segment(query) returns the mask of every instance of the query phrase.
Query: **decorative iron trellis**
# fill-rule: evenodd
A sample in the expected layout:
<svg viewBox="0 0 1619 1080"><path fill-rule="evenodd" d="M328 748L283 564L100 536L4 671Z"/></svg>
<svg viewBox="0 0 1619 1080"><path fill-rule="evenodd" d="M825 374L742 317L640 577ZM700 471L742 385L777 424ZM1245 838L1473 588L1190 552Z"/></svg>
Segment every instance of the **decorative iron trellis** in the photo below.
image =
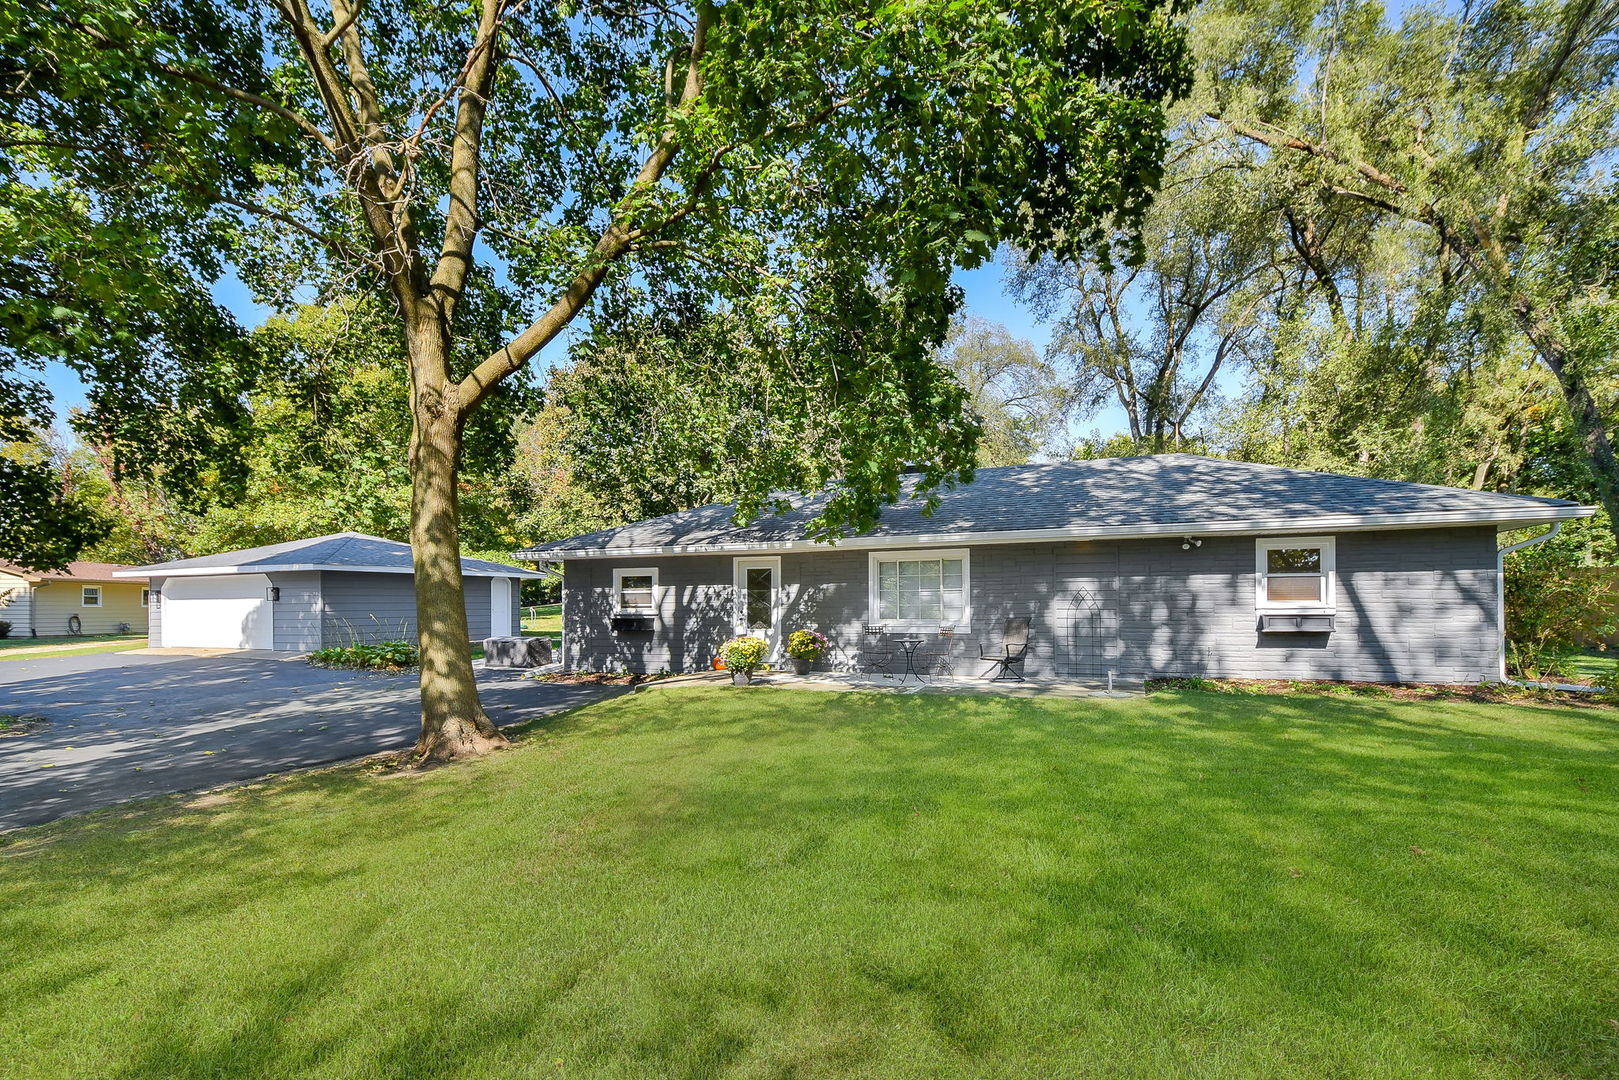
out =
<svg viewBox="0 0 1619 1080"><path fill-rule="evenodd" d="M1078 678L1100 678L1106 675L1105 633L1106 627L1106 612L1099 596L1088 588L1080 587L1058 602L1057 609L1061 634L1057 655L1060 675Z"/></svg>

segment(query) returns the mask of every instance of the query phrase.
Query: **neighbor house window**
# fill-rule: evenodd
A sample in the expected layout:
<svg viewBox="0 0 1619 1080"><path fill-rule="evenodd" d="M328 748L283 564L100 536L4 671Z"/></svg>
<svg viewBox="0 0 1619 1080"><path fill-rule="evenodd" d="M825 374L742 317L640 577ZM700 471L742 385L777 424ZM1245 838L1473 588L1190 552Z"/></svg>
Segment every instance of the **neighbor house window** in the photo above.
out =
<svg viewBox="0 0 1619 1080"><path fill-rule="evenodd" d="M1260 538L1256 543L1257 605L1261 611L1331 611L1335 604L1335 541L1329 537Z"/></svg>
<svg viewBox="0 0 1619 1080"><path fill-rule="evenodd" d="M141 608L149 608L151 594L149 588L141 588L140 602Z"/></svg>
<svg viewBox="0 0 1619 1080"><path fill-rule="evenodd" d="M615 611L620 613L653 614L657 611L657 586L658 576L656 568L625 568L613 570Z"/></svg>
<svg viewBox="0 0 1619 1080"><path fill-rule="evenodd" d="M936 629L942 625L965 625L968 620L969 574L969 553L963 549L937 551L875 552L870 555L870 621L897 629Z"/></svg>
<svg viewBox="0 0 1619 1080"><path fill-rule="evenodd" d="M102 591L100 586L83 586L81 590L81 606L89 608L102 606Z"/></svg>

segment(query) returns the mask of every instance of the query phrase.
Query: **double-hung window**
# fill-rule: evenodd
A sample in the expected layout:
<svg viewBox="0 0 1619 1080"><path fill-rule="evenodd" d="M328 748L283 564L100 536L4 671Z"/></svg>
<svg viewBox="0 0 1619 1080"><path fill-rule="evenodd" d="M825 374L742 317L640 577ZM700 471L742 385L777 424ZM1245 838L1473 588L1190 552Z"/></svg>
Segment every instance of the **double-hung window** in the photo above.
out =
<svg viewBox="0 0 1619 1080"><path fill-rule="evenodd" d="M1335 543L1332 537L1277 537L1256 540L1257 607L1260 612L1301 613L1332 613L1335 609Z"/></svg>
<svg viewBox="0 0 1619 1080"><path fill-rule="evenodd" d="M941 626L965 626L969 617L969 552L965 549L874 552L870 555L869 621L899 630L936 630Z"/></svg>
<svg viewBox="0 0 1619 1080"><path fill-rule="evenodd" d="M81 607L88 608L98 608L102 606L102 590L100 586L81 586Z"/></svg>
<svg viewBox="0 0 1619 1080"><path fill-rule="evenodd" d="M619 568L613 570L613 600L615 614L640 614L651 615L657 613L657 590L658 576L656 568Z"/></svg>

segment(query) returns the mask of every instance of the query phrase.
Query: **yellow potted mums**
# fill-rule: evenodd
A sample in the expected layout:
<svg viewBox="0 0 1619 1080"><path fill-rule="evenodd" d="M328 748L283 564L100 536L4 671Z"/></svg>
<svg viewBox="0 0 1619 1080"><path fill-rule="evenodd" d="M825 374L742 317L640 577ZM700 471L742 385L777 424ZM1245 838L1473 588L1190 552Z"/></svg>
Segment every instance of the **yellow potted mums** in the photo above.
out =
<svg viewBox="0 0 1619 1080"><path fill-rule="evenodd" d="M786 648L787 655L791 660L796 675L806 676L810 673L813 663L821 658L829 647L829 641L825 636L814 630L805 628L794 631L789 637Z"/></svg>
<svg viewBox="0 0 1619 1080"><path fill-rule="evenodd" d="M727 669L731 672L733 685L746 685L751 683L753 672L763 664L767 650L767 643L761 638L753 636L739 636L728 640L720 646L719 653Z"/></svg>

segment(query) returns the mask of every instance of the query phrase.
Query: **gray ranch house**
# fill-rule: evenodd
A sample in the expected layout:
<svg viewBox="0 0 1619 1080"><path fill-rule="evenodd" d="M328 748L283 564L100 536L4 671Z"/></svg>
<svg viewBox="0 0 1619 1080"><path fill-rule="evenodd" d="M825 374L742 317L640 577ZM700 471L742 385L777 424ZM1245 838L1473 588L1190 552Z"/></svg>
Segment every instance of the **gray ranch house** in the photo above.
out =
<svg viewBox="0 0 1619 1080"><path fill-rule="evenodd" d="M720 642L742 631L764 636L778 662L785 635L803 626L821 631L833 644L820 668L863 671L892 661L899 640L921 638L920 652L933 670L978 677L980 646L995 652L1009 619L1029 620L1025 672L1031 678L1091 680L1107 677L1202 676L1467 684L1504 677L1500 531L1591 516L1595 509L1567 501L1354 477L1173 454L977 470L974 481L945 492L931 517L912 499L887 509L875 529L830 545L809 540L805 526L822 505L819 497L794 497L792 510L737 526L729 506L713 505L530 548L517 557L563 564L563 664L571 670L690 671L709 668Z"/></svg>
<svg viewBox="0 0 1619 1080"><path fill-rule="evenodd" d="M116 571L116 577L150 578L149 643L152 647L189 647L304 652L327 646L416 639L416 613L410 545L355 532L342 533ZM461 559L470 636L473 640L518 634L521 579L541 577L534 571L478 559Z"/></svg>

